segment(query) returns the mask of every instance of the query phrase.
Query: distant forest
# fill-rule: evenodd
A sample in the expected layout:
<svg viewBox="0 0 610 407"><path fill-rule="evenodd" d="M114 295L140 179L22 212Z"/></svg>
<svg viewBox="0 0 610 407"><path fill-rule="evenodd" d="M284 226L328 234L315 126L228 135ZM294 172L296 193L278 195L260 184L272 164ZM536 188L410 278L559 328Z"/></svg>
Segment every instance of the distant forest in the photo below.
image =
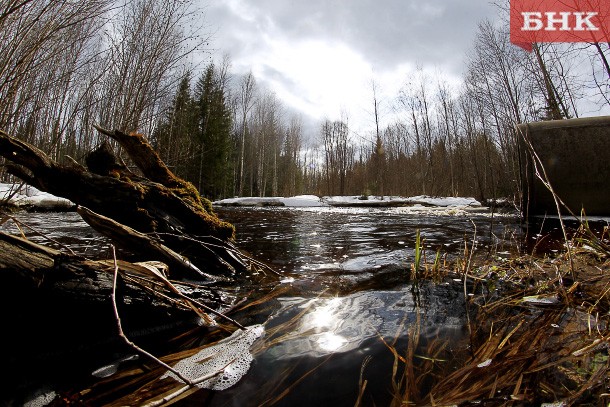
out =
<svg viewBox="0 0 610 407"><path fill-rule="evenodd" d="M289 113L275 94L259 85L253 74L233 74L229 57L198 68L192 64L211 47L203 12L194 0L87 0L4 0L0 12L0 129L31 143L60 161L71 159L81 163L85 154L101 142L92 125L143 133L175 173L193 183L203 195L213 199L236 196L347 195L398 195L471 196L482 199L519 195L519 165L517 124L531 121L573 118L610 104L610 44L539 44L531 54L509 43L508 20L501 26L482 20L469 53L465 58L466 69L461 89L452 89L442 77L430 77L420 70L396 85L396 99L392 100L396 121L381 128L375 84L372 80L370 106L376 128L368 135L355 137L350 128L350 117L322 122L313 134L305 134L301 118ZM507 17L507 11L498 6L498 14ZM9 178L1 166L0 179Z"/></svg>

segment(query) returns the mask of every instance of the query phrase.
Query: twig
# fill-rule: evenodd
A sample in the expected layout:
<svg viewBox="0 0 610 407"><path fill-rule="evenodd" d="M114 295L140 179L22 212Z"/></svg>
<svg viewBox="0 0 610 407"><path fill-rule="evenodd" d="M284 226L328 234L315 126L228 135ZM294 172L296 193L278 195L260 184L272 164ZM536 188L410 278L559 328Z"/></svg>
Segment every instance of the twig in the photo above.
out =
<svg viewBox="0 0 610 407"><path fill-rule="evenodd" d="M364 372L366 368L366 367L373 357L369 355L364 358L361 367L359 382L359 394L357 399L355 403L355 407L361 406L362 402L362 400L367 384L367 380L364 379Z"/></svg>
<svg viewBox="0 0 610 407"><path fill-rule="evenodd" d="M13 184L9 192L0 202L3 205L9 202L21 189L25 184L25 182L21 182L15 189L15 185L17 184Z"/></svg>
<svg viewBox="0 0 610 407"><path fill-rule="evenodd" d="M187 236L163 232L157 232L153 235L160 236L170 236L198 243L208 250L214 252L211 248L218 248L223 249L235 256L240 257L240 261L246 260L252 264L279 276L283 275L269 266L241 252L239 249L229 242L224 241L214 236L204 236L207 238L218 241L218 244L204 242L204 241Z"/></svg>
<svg viewBox="0 0 610 407"><path fill-rule="evenodd" d="M472 243L470 253L468 254L468 258L466 266L464 272L464 278L463 287L465 302L466 311L467 323L468 328L471 339L472 339L472 333L470 316L469 309L469 300L467 290L467 280L470 269L472 262L472 258L476 247L477 229L475 222L471 219L468 220L473 224L474 230Z"/></svg>
<svg viewBox="0 0 610 407"><path fill-rule="evenodd" d="M16 224L20 231L23 237L25 238L25 233L21 230L21 226L22 226L30 230L36 234L51 242L56 244L60 247L68 251L73 255L76 256L75 252L68 246L63 244L43 233L23 222L22 222L11 216L8 217Z"/></svg>
<svg viewBox="0 0 610 407"><path fill-rule="evenodd" d="M172 373L187 385L159 400L153 401L145 406L152 407L159 406L185 393L188 389L192 388L205 381L215 377L222 373L229 365L235 361L234 359L230 361L218 371L199 377L193 380L187 378L181 373L147 351L141 348L131 341L127 337L124 333L116 302L116 291L119 269L114 245L112 245L113 259L114 263L113 282L111 294L111 300L119 335L124 341L129 346L139 353L149 358L167 370Z"/></svg>
<svg viewBox="0 0 610 407"><path fill-rule="evenodd" d="M240 329L245 330L245 327L236 321L229 317L198 301L191 298L187 296L181 292L168 280L164 279L157 275L154 275L158 278L165 284L168 289L182 299L201 308L210 313L216 316L225 320Z"/></svg>
<svg viewBox="0 0 610 407"><path fill-rule="evenodd" d="M574 218L578 219L574 213L570 209L561 199L557 194L551 184L542 161L536 152L532 144L527 135L527 130L525 135L519 127L518 128L523 140L531 155L536 176L552 195L554 202L567 249L568 259L569 259L570 269L573 279L576 280L575 273L572 250L567 234L563 218L561 212L561 208L562 206L567 209Z"/></svg>
<svg viewBox="0 0 610 407"><path fill-rule="evenodd" d="M191 386L195 384L192 381L185 377L179 372L167 364L145 350L139 347L134 343L128 339L124 333L116 302L116 289L119 269L116 257L116 253L114 245L111 245L112 249L114 262L113 285L112 284L111 298L114 314L117 325L119 336L125 341L127 345L131 347L139 353L146 356L174 374L187 384Z"/></svg>
<svg viewBox="0 0 610 407"><path fill-rule="evenodd" d="M184 386L178 390L162 398L143 405L142 407L156 407L161 406L166 403L172 400L181 395L193 387L189 385L186 385Z"/></svg>

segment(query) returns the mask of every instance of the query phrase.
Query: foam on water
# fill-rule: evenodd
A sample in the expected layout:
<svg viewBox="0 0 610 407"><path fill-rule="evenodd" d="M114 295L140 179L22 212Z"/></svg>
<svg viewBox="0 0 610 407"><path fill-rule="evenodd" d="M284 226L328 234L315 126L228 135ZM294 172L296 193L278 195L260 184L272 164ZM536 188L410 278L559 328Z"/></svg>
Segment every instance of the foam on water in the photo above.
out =
<svg viewBox="0 0 610 407"><path fill-rule="evenodd" d="M39 395L28 401L23 404L24 407L44 407L48 405L56 398L57 394L53 391L49 391Z"/></svg>
<svg viewBox="0 0 610 407"><path fill-rule="evenodd" d="M236 384L247 372L253 359L250 348L255 341L264 334L264 327L260 325L254 325L242 330L237 330L230 336L209 347L204 348L196 354L180 361L173 368L190 380L196 380L201 377L217 373L214 377L197 384L198 387L214 390L225 390ZM161 379L169 377L179 380L173 373L168 372L161 377Z"/></svg>

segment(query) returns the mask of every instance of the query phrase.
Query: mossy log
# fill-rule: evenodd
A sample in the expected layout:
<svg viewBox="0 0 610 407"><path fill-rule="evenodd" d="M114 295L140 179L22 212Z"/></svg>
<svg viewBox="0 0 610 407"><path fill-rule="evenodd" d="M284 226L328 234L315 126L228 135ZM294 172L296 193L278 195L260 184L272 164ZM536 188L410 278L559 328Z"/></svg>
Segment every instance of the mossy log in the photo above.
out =
<svg viewBox="0 0 610 407"><path fill-rule="evenodd" d="M16 395L25 392L41 378L45 380L57 373L60 364L64 372L90 372L98 362L116 359L114 355L134 352L125 346L118 334L111 299L115 266L114 260L92 260L37 244L23 238L0 232L0 281L4 290L0 300L5 334L0 341L4 349L9 349L3 360L10 373L4 383L6 389L12 389L8 394ZM205 285L196 286L173 281L173 288L187 294L190 301L184 299L154 275L153 267L160 272L165 269L162 263L134 263L116 260L119 273L116 287L118 295L117 305L126 334L131 338L147 343L164 342L175 335L176 330L188 330L199 326L202 319L200 308L194 312L192 300L204 304L219 312L227 310L236 299L228 295L219 295Z"/></svg>
<svg viewBox="0 0 610 407"><path fill-rule="evenodd" d="M20 237L0 232L0 269L3 283L8 287L10 282L11 292L23 297L23 288L27 286L34 291L52 293L57 297L69 298L73 301L87 303L108 303L113 283L114 260L92 260L44 246ZM150 292L142 289L143 284L127 284L123 281L121 287L125 303L150 309L156 307L164 308L164 313L174 310L182 311L186 314L190 314L189 307L182 305L175 307L178 303L165 302L163 297L159 297L157 302L151 303ZM140 281L147 279L153 282L155 277L149 269L140 264L117 260L117 266L123 275L138 277ZM221 299L202 286L199 293L204 297L198 297L190 285L188 291L196 299L217 302ZM160 295L164 292L157 284L156 289ZM161 270L165 267L163 263L156 263ZM26 298L31 300L36 296Z"/></svg>
<svg viewBox="0 0 610 407"><path fill-rule="evenodd" d="M77 163L62 165L48 157L43 151L0 130L0 155L8 160L7 171L43 191L62 197L116 222L112 227L99 228L99 223L89 221L90 225L113 240L122 233L121 224L140 233L153 236L158 242L187 258L197 268L211 274L224 274L249 267L245 257L238 255L231 241L234 236L234 226L219 219L213 211L209 201L201 197L193 185L174 175L163 162L142 135L97 129L119 143L143 174L138 175L128 169L114 153L108 143L103 143L86 157L87 168ZM199 243L185 247L181 245L186 239ZM131 247L132 251L137 255L139 247Z"/></svg>

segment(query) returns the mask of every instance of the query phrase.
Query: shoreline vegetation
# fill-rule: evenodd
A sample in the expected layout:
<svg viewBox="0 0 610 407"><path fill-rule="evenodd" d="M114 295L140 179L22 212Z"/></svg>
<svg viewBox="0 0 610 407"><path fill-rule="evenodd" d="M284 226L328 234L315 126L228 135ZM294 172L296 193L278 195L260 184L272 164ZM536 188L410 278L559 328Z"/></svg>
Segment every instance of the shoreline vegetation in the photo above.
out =
<svg viewBox="0 0 610 407"><path fill-rule="evenodd" d="M432 342L426 355L415 355L413 351L418 345L418 326L405 327L405 334L409 336L409 347L402 353L388 344L395 358L393 380L394 398L391 406L409 405L454 406L482 405L489 406L538 405L549 407L579 405L593 406L606 405L610 399L610 382L608 352L610 337L609 323L610 299L610 248L607 227L595 234L584 221L564 251L544 256L525 254L503 258L473 253L466 247L463 257L448 265L440 265L436 262L422 265L417 273L412 265L413 277L427 281L444 281L451 276L463 279L470 337L468 357L462 363L443 369L443 360L437 358L447 344L441 340Z"/></svg>
<svg viewBox="0 0 610 407"><path fill-rule="evenodd" d="M608 227L593 232L586 221L582 223L562 252L542 255L518 254L505 258L479 252L474 244L466 243L463 255L451 263L442 263L440 255L427 257L421 241L415 241L417 257L411 267L411 280L414 286L430 282L441 282L453 278L463 280L470 338L459 364L441 358L447 344L440 338L428 344L427 354L415 354L419 339L418 323L405 327L401 334L408 337L408 349L400 349L380 338L394 356L395 361L392 373L393 406L408 405L469 405L482 402L485 406L524 405L566 406L573 405L606 405L610 396L608 348L610 339L609 323L610 301L610 249ZM96 403L102 400L110 405L146 401L147 405L164 405L198 391L213 391L175 381L170 385L167 380L160 382L157 378L165 371L161 365L149 370L138 367L119 372L71 395L73 401ZM358 197L333 197L321 199L311 196L291 198L246 198L221 201L214 205L239 206L267 206L271 202L295 207L318 206L356 206L365 199ZM252 351L255 356L290 333L291 321L267 334L263 344L254 345ZM472 208L478 211L489 210L473 199L435 199L439 208ZM165 363L181 360L217 343L213 343L160 358ZM368 372L364 363L362 370L359 395L354 405L366 405ZM30 203L54 201L52 197L30 190ZM410 198L409 203L427 208L434 202L431 197ZM236 312L261 304L274 298L269 296L241 306ZM407 199L387 198L383 200L372 198L370 202L393 202L400 206L407 203ZM56 406L66 401L65 395L54 400ZM278 403L282 397L281 391L273 400Z"/></svg>

